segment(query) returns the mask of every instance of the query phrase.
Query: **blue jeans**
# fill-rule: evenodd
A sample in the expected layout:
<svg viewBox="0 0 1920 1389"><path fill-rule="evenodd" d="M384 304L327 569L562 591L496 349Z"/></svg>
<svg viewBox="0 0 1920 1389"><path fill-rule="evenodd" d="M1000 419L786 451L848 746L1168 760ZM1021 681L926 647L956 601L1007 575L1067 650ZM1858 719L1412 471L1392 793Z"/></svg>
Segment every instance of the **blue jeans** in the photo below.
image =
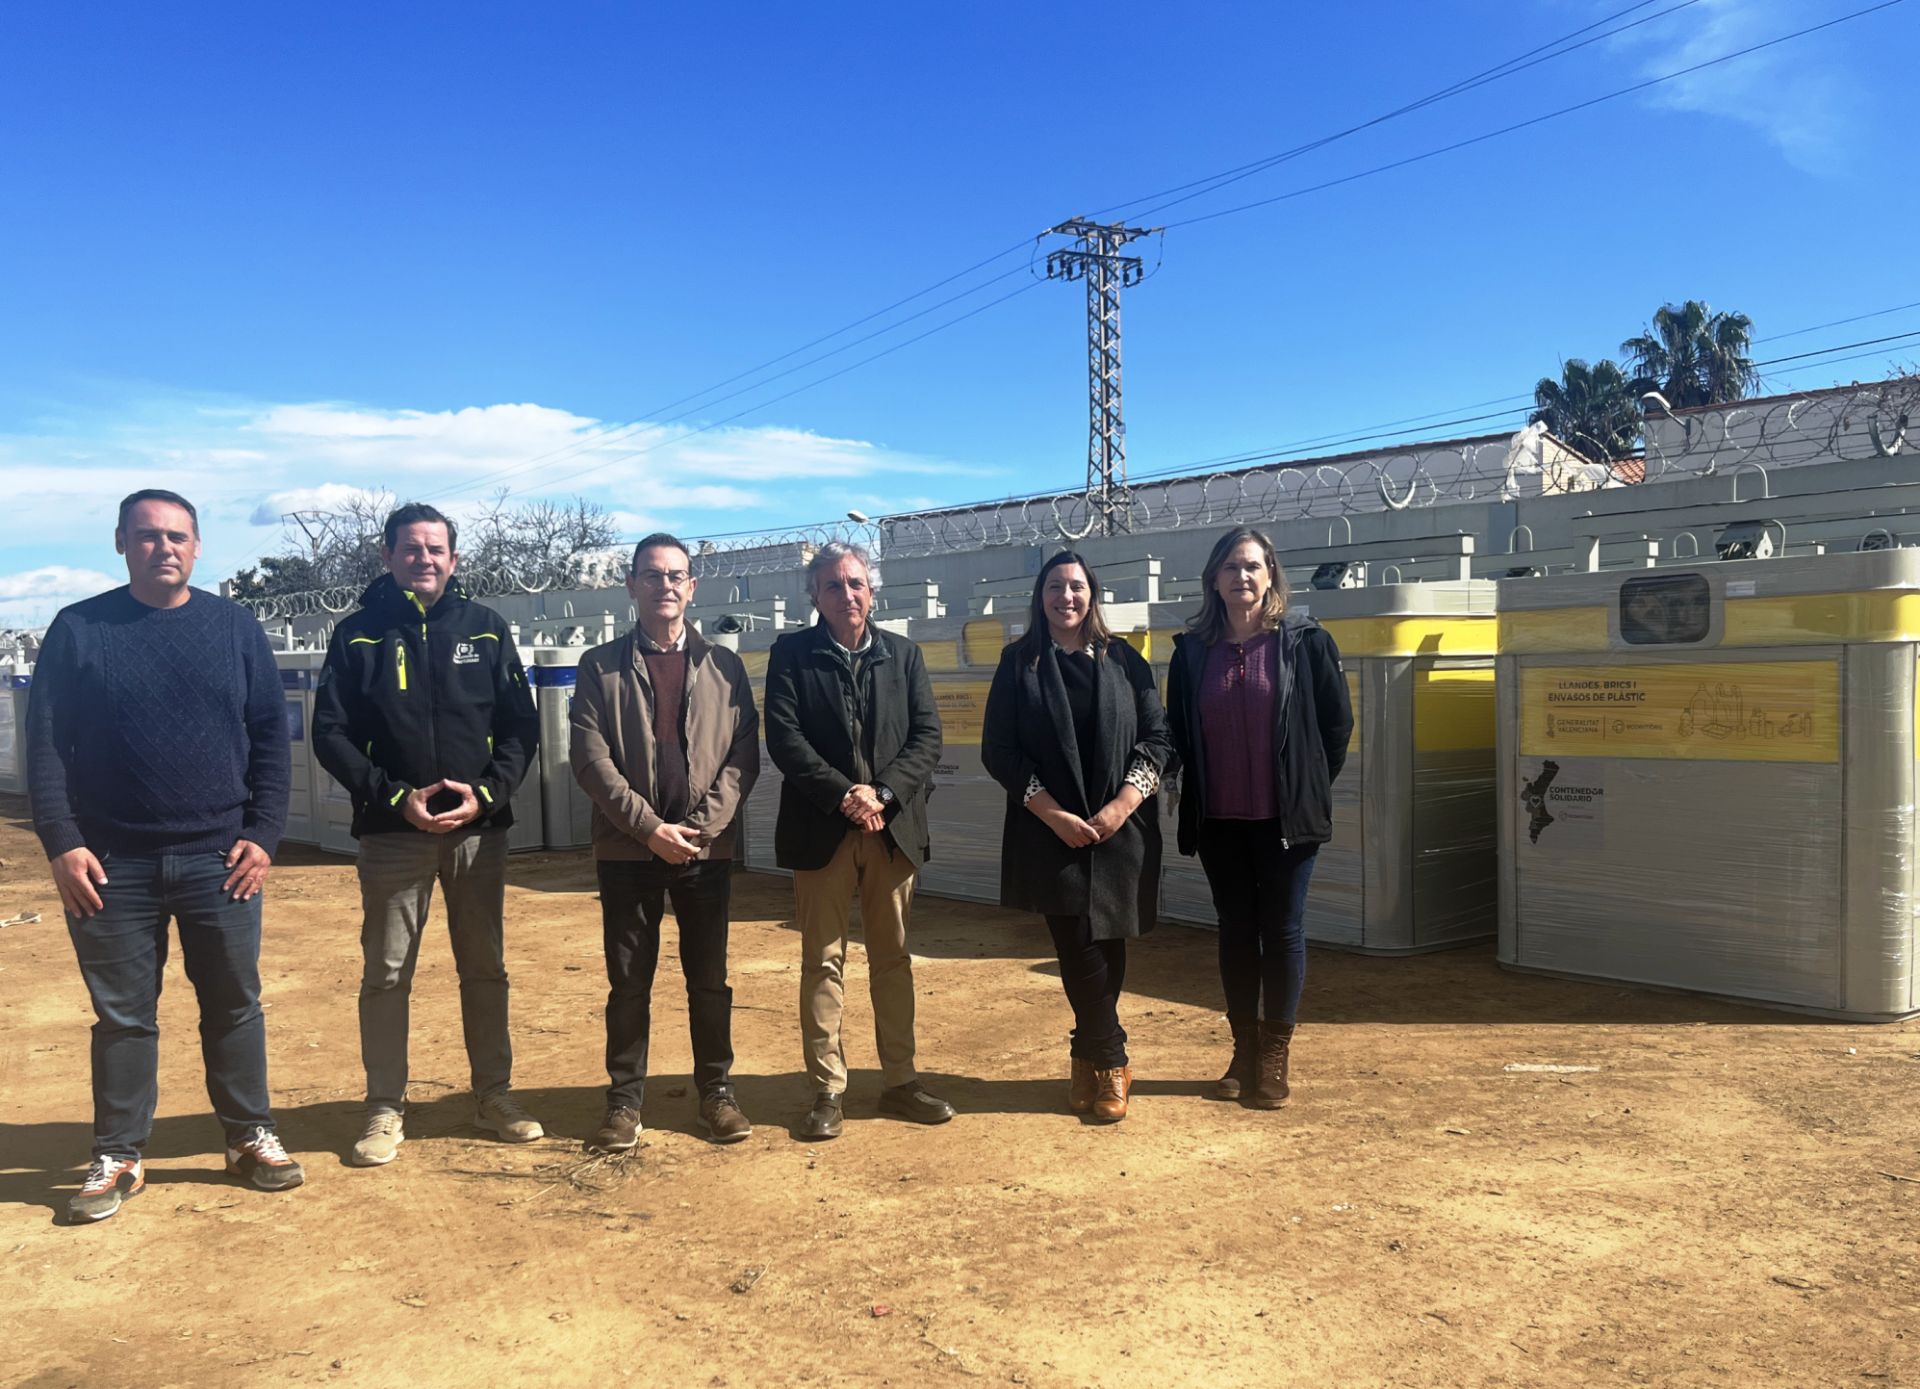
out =
<svg viewBox="0 0 1920 1389"><path fill-rule="evenodd" d="M1283 846L1280 819L1253 821L1207 818L1201 822L1198 849L1217 913L1219 964L1229 1017L1259 1018L1282 1025L1295 1024L1304 982L1306 959L1304 909L1319 844Z"/></svg>
<svg viewBox="0 0 1920 1389"><path fill-rule="evenodd" d="M68 916L69 931L97 1019L92 1029L91 1056L94 1103L93 1155L139 1156L150 1138L158 1095L158 1005L168 953L170 921L177 922L186 972L197 993L208 1096L230 1143L256 1127L272 1128L258 966L263 896L235 902L221 889L229 871L219 850L183 854L99 855L109 881L98 888L104 909L87 920Z"/></svg>

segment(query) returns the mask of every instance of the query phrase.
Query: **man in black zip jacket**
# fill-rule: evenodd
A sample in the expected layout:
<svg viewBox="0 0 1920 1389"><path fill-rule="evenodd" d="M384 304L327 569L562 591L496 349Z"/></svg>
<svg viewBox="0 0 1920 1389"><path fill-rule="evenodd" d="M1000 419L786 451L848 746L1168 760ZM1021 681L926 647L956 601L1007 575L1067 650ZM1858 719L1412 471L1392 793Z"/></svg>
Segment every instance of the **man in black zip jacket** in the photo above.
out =
<svg viewBox="0 0 1920 1389"><path fill-rule="evenodd" d="M504 881L512 794L536 757L539 720L507 623L498 613L468 599L456 580L456 526L430 505L410 502L386 519L382 554L389 571L366 589L359 609L336 628L316 696L312 735L320 762L352 797L363 908L364 973L359 998L362 1053L368 1079L366 1126L351 1155L356 1166L391 1162L403 1138L410 986L435 879L444 890L479 1127L511 1142L535 1141L544 1130L512 1097L507 978L503 950Z"/></svg>

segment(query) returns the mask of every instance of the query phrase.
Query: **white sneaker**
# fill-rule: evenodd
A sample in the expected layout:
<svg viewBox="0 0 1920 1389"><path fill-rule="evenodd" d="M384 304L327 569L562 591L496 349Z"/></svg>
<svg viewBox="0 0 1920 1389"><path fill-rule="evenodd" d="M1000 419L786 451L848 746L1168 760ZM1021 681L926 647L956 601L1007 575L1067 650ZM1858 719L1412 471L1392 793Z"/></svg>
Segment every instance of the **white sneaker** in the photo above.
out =
<svg viewBox="0 0 1920 1389"><path fill-rule="evenodd" d="M530 1116L509 1091L501 1090L480 1100L477 1107L476 1125L506 1141L520 1143L536 1141L545 1135L541 1124Z"/></svg>
<svg viewBox="0 0 1920 1389"><path fill-rule="evenodd" d="M377 1166L391 1162L397 1155L397 1149L404 1140L403 1118L401 1114L391 1111L377 1111L369 1114L362 1134L352 1148L351 1163L357 1166Z"/></svg>

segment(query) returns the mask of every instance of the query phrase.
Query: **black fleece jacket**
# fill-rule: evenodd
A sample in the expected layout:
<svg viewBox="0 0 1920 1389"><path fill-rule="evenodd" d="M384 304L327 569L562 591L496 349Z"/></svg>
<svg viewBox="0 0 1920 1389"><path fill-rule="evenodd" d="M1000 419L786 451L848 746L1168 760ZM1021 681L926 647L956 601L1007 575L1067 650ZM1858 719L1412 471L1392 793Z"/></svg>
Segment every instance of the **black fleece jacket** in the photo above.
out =
<svg viewBox="0 0 1920 1389"><path fill-rule="evenodd" d="M405 821L400 805L409 792L447 778L472 785L481 807L480 825L501 829L512 824L511 797L537 755L539 727L535 704L506 621L498 613L467 598L456 577L433 607L423 609L415 596L384 574L363 592L360 608L335 629L316 695L312 734L321 765L348 790L354 804L353 834L417 830ZM457 803L450 792L431 808L439 811Z"/></svg>

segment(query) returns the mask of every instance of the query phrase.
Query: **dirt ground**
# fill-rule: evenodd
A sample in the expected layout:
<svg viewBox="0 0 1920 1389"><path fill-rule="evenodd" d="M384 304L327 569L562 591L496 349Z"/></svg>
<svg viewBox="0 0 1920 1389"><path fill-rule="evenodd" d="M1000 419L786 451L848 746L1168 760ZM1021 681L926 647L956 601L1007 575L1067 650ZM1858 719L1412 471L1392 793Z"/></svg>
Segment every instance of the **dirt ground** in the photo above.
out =
<svg viewBox="0 0 1920 1389"><path fill-rule="evenodd" d="M601 951L590 860L583 854L517 856L507 903L519 1091L551 1135L533 1146L500 1145L471 1128L452 963L443 931L430 934L414 992L414 1107L399 1161L380 1170L342 1164L359 1122L357 893L350 863L290 848L269 883L264 960L274 1101L284 1136L309 1173L301 1190L266 1196L225 1179L202 1085L193 999L175 954L162 1007L162 1097L144 1194L109 1222L78 1229L60 1223L89 1149L88 1005L22 801L0 797L0 917L38 908L44 922L0 930L0 1304L16 1309L2 1382L36 1386L797 1384L1252 1385L1870 1385L1920 1382L1915 1210L1920 1210L1920 1027L1827 1024L1679 996L1506 974L1486 947L1399 961L1312 952L1293 1105L1264 1115L1202 1097L1227 1050L1208 935L1165 927L1134 948L1125 1013L1140 1078L1133 1115L1115 1128L1085 1126L1063 1110L1067 1011L1038 921L977 905L922 899L913 919L922 1071L962 1116L933 1130L877 1118L870 1019L856 950L847 1011L853 1078L843 1139L804 1146L788 1133L807 1103L796 1031L797 952L785 879L738 877L732 950L738 1090L756 1134L728 1149L696 1136L683 994L670 948L656 992L655 1059L643 1144L628 1161L587 1163L579 1144L601 1114ZM1509 1063L1594 1067L1572 1073L1508 1070Z"/></svg>

